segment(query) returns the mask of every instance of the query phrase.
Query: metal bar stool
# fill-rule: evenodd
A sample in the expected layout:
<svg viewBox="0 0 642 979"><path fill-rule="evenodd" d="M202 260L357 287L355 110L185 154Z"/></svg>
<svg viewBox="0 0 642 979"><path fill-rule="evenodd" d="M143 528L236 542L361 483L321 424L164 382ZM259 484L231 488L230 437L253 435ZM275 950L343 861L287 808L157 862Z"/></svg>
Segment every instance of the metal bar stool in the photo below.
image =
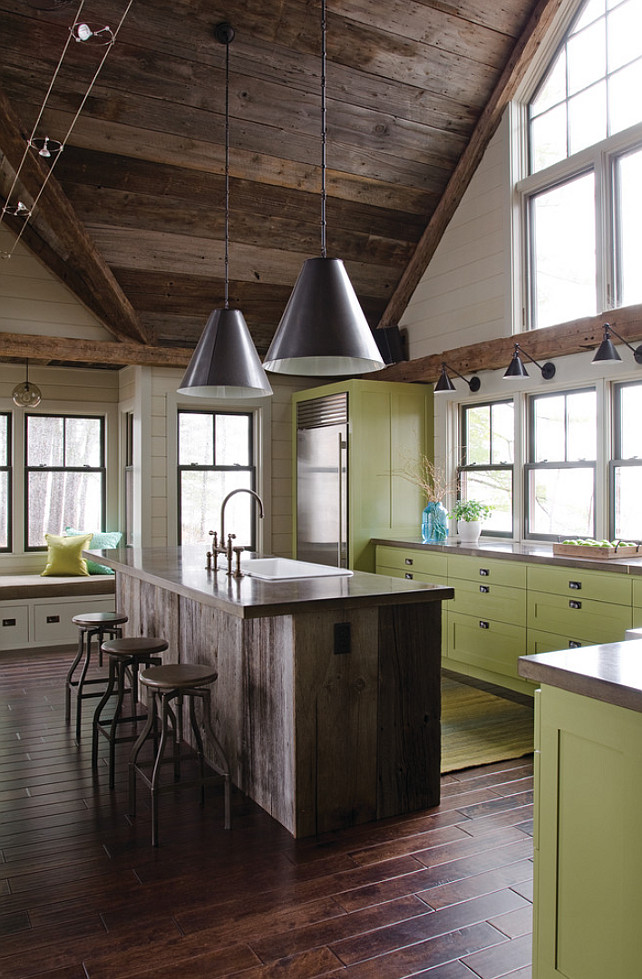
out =
<svg viewBox="0 0 642 979"><path fill-rule="evenodd" d="M201 804L204 804L204 786L217 780L222 776L224 780L225 802L225 829L230 829L230 784L229 765L211 724L209 685L217 680L217 671L209 666L190 664L174 664L149 668L140 674L140 683L147 687L152 697L146 725L132 750L129 762L129 815L136 816L136 774L140 775L151 791L152 807L152 846L158 846L158 796L160 792L173 790L177 781L183 786L199 785L201 789ZM189 699L189 717L197 748L199 777L191 779L180 779L180 755L182 736L182 708L184 697ZM203 702L203 726L217 755L217 766L212 766L218 775L206 776L202 739L193 705L197 698ZM159 712L161 720L160 740L151 768L151 778L138 763L138 756L143 745L155 725ZM161 785L159 776L168 737L171 733L173 744L174 782ZM171 709L175 701L176 711Z"/></svg>
<svg viewBox="0 0 642 979"><path fill-rule="evenodd" d="M168 644L164 639L153 637L130 637L111 640L102 643L101 649L109 658L108 685L94 713L92 745L92 768L97 771L98 763L98 735L102 734L109 741L109 788L114 789L115 747L119 743L136 741L139 733L137 726L138 721L147 720L147 714L138 714L138 677L141 666L159 666L162 661L158 654L168 649ZM101 714L116 687L117 699L111 718L103 720ZM123 717L123 703L126 692L131 693L132 709L130 716ZM118 725L133 724L133 733L118 735ZM130 686L128 691L126 684L127 673L130 678Z"/></svg>
<svg viewBox="0 0 642 979"><path fill-rule="evenodd" d="M96 612L81 614L73 617L72 622L78 626L79 632L77 652L66 677L65 698L65 723L70 724L72 691L76 699L76 740L80 741L81 727L82 701L89 698L103 697L103 689L85 691L86 686L105 683L105 677L87 679L87 672L90 664L93 638L97 639L99 648L106 636L113 638L120 638L122 634L120 626L128 621L127 615L115 612ZM74 674L84 654L84 658L79 679L74 679Z"/></svg>

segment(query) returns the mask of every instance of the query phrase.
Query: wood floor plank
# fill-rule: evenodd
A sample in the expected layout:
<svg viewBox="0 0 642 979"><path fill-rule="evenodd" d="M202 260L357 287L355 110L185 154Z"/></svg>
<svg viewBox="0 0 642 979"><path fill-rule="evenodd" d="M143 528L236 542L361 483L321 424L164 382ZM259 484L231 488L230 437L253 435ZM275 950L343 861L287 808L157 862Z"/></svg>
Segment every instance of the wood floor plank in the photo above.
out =
<svg viewBox="0 0 642 979"><path fill-rule="evenodd" d="M64 677L75 651L0 655L0 702L0 744L0 979L176 979L177 974L194 979L315 979L324 975L346 979L398 979L409 976L431 979L495 979L513 972L513 979L529 979L528 934L532 896L532 760L521 759L444 775L441 804L433 809L298 841L249 800L234 790L231 833L222 828L222 787L215 786L202 810L192 793L181 789L161 797L161 847L150 847L150 796L141 789L138 817L127 817L127 745L118 746L115 791L109 791L105 744L100 745L98 772L91 773L91 705L83 710L82 737L76 745L73 728L64 723Z"/></svg>

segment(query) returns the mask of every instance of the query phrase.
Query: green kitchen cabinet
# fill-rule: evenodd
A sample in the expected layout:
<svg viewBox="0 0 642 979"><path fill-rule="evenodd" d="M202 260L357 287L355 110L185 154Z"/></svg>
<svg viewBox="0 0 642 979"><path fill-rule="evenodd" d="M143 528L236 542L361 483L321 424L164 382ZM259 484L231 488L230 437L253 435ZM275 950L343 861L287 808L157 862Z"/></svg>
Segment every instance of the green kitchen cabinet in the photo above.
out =
<svg viewBox="0 0 642 979"><path fill-rule="evenodd" d="M433 398L431 385L413 384L354 379L298 392L293 395L293 444L296 448L294 463L294 556L304 560L317 560L369 572L375 572L375 547L371 539L377 536L415 536L419 530L425 501L419 488L398 474L401 468L433 454ZM326 463L311 446L324 441L328 442L329 452L340 454L336 480L330 471L333 462ZM332 530L329 511L339 497L341 501L337 504L339 531ZM338 532L339 544L333 541Z"/></svg>
<svg viewBox="0 0 642 979"><path fill-rule="evenodd" d="M642 954L639 919L642 872L642 837L639 830L642 807L642 713L543 684L536 713L535 819L533 979L628 979L640 975Z"/></svg>
<svg viewBox="0 0 642 979"><path fill-rule="evenodd" d="M465 673L467 667L477 668L493 675L494 682L500 685L509 679L518 682L521 690L525 684L517 679L517 660L520 655L524 655L526 648L526 627L495 620L485 619L472 615L456 613L451 611L448 615L447 627L448 637L448 667ZM457 593L457 583L451 581L450 583ZM462 664L462 669L456 664Z"/></svg>

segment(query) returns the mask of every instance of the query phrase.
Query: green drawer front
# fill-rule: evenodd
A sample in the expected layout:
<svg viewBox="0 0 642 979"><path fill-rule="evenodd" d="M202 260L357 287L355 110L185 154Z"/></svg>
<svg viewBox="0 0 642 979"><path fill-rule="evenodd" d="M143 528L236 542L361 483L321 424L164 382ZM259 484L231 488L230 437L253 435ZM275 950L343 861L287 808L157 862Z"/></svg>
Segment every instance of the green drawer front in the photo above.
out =
<svg viewBox="0 0 642 979"><path fill-rule="evenodd" d="M633 605L642 608L642 577L634 576L632 577L633 599Z"/></svg>
<svg viewBox="0 0 642 979"><path fill-rule="evenodd" d="M527 628L543 632L547 632L594 644L608 643L624 640L625 629L631 628L633 609L575 597L570 599L565 596L547 595L528 591Z"/></svg>
<svg viewBox="0 0 642 979"><path fill-rule="evenodd" d="M519 656L524 654L526 649L526 629L508 624L450 612L448 618L448 658L463 663L511 677L517 677L517 661Z"/></svg>
<svg viewBox="0 0 642 979"><path fill-rule="evenodd" d="M462 555L448 555L448 571L449 577L479 582L484 581L519 588L526 588L526 564L508 560L479 558Z"/></svg>
<svg viewBox="0 0 642 979"><path fill-rule="evenodd" d="M602 602L630 606L632 602L632 582L629 576L619 573L603 573L579 569L534 565L528 567L528 589L540 592L547 592L555 595L591 599Z"/></svg>
<svg viewBox="0 0 642 979"><path fill-rule="evenodd" d="M384 566L377 563L376 568L376 573L380 574L428 583L444 585L448 585L447 576L431 574L424 574L417 572L413 569L410 570Z"/></svg>
<svg viewBox="0 0 642 979"><path fill-rule="evenodd" d="M411 572L415 571L424 574L433 575L437 574L447 576L448 559L446 554L442 553L376 545L376 562L377 566L402 569Z"/></svg>
<svg viewBox="0 0 642 979"><path fill-rule="evenodd" d="M532 629L527 629L527 654L531 655L548 652L564 650L590 645L586 640L579 640L569 636L565 635L544 632Z"/></svg>
<svg viewBox="0 0 642 979"><path fill-rule="evenodd" d="M450 584L455 590L455 595L448 607L454 612L477 616L483 619L491 619L525 627L526 623L526 595L525 590L495 584L494 580L480 580L470 581L462 579L454 579L450 576Z"/></svg>

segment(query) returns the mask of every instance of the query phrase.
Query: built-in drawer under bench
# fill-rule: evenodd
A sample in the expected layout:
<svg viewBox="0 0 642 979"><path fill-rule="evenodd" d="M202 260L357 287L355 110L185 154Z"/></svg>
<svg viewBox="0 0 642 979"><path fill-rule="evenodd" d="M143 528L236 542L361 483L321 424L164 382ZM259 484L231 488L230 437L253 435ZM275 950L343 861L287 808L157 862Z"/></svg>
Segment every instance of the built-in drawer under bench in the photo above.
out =
<svg viewBox="0 0 642 979"><path fill-rule="evenodd" d="M112 611L115 606L115 578L110 575L63 577L28 575L5 575L0 578L0 650L10 650L73 643L77 638L77 630L72 621L73 616L83 613L99 611Z"/></svg>

